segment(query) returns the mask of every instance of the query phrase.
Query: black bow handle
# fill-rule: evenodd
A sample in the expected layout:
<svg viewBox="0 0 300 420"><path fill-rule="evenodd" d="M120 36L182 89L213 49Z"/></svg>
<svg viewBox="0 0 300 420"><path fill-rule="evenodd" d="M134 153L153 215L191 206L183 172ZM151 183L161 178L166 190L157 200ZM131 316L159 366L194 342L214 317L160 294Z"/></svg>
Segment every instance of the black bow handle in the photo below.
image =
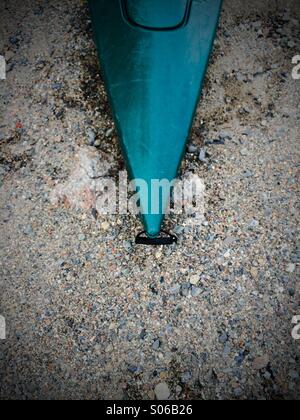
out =
<svg viewBox="0 0 300 420"><path fill-rule="evenodd" d="M145 237L146 233L145 231L137 235L135 243L138 245L142 245L159 246L163 245L164 246L171 245L177 243L177 238L176 236L164 231L161 231L161 236L155 238L151 238L146 236ZM162 236L162 235L166 235L167 236Z"/></svg>

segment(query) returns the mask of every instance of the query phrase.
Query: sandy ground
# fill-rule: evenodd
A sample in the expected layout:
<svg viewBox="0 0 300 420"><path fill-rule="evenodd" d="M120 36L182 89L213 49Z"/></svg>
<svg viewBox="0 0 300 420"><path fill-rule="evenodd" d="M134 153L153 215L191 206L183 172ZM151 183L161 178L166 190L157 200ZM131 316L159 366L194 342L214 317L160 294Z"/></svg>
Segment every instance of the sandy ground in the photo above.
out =
<svg viewBox="0 0 300 420"><path fill-rule="evenodd" d="M226 1L205 86L191 135L191 142L182 167L182 176L192 171L206 181L206 220L199 229L192 228L184 215L169 217L165 224L179 235L178 246L153 249L134 246L133 239L141 228L139 220L131 216L100 216L95 209L94 171L116 177L124 167L99 70L86 3L79 0L26 1L2 0L0 6L0 52L7 60L7 81L0 81L0 288L0 315L6 318L7 339L0 341L0 399L58 399L90 398L150 399L163 396L173 399L299 399L299 342L292 337L292 318L299 314L299 94L300 82L292 79L292 57L299 52L299 2L279 1Z"/></svg>

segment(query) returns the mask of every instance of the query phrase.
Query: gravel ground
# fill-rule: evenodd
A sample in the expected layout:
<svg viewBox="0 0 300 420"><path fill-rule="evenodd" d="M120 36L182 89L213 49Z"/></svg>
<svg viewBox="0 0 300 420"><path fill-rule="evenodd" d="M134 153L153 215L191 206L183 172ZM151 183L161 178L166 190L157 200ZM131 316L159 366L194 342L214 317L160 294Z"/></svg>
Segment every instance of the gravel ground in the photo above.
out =
<svg viewBox="0 0 300 420"><path fill-rule="evenodd" d="M299 399L299 342L292 338L292 318L299 313L299 139L299 81L292 79L292 57L298 53L300 7L297 1L259 1L247 2L226 0L206 83L191 135L191 142L182 167L182 175L193 172L206 180L206 219L198 229L192 228L184 215L169 217L165 224L179 235L179 245L154 249L134 246L132 240L141 227L139 220L132 216L100 216L96 212L97 172L115 177L124 167L98 66L86 3L80 0L2 0L0 6L0 52L7 60L7 81L0 81L0 227L0 314L6 318L7 339L0 342L0 399L194 399Z"/></svg>

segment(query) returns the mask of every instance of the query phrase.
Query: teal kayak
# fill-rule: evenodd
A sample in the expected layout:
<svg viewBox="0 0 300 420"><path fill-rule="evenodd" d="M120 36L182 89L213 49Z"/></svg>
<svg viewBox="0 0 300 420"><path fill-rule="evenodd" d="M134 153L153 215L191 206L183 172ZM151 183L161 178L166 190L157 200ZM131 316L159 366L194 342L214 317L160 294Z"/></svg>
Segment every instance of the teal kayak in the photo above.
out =
<svg viewBox="0 0 300 420"><path fill-rule="evenodd" d="M144 181L148 188L139 190L140 205L146 236L139 235L136 242L156 244L174 242L175 237L161 238L161 229L169 197L159 197L159 205L153 206L152 180L174 180L177 176L184 153L201 91L214 39L220 13L222 0L89 0L95 39L98 48L100 64L109 98L122 150L131 179ZM150 211L154 207L156 211Z"/></svg>

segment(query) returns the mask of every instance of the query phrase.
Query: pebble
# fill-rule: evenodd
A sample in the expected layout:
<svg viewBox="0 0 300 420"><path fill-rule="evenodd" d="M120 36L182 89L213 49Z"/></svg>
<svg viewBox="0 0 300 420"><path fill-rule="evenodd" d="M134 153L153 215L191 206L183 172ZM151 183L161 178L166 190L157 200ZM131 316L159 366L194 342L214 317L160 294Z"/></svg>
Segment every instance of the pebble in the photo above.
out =
<svg viewBox="0 0 300 420"><path fill-rule="evenodd" d="M143 340L146 338L147 334L147 333L146 329L143 329L140 334L140 339Z"/></svg>
<svg viewBox="0 0 300 420"><path fill-rule="evenodd" d="M243 111L248 114L252 113L251 112L251 109L249 107L245 106L244 108L243 106Z"/></svg>
<svg viewBox="0 0 300 420"><path fill-rule="evenodd" d="M169 291L171 292L169 293L175 295L179 294L181 289L181 285L179 284L175 284L175 285L171 287Z"/></svg>
<svg viewBox="0 0 300 420"><path fill-rule="evenodd" d="M219 337L219 342L223 344L225 344L228 340L228 336L226 332L222 333Z"/></svg>
<svg viewBox="0 0 300 420"><path fill-rule="evenodd" d="M198 149L197 148L195 145L192 144L188 146L188 153L192 153L192 154L197 152Z"/></svg>
<svg viewBox="0 0 300 420"><path fill-rule="evenodd" d="M190 382L191 378L192 380L192 376L191 372L188 371L184 372L181 376L181 382L185 384L189 382Z"/></svg>
<svg viewBox="0 0 300 420"><path fill-rule="evenodd" d="M90 128L88 128L87 133L88 139L88 143L90 146L94 146L95 144L96 134L94 130Z"/></svg>
<svg viewBox="0 0 300 420"><path fill-rule="evenodd" d="M296 292L294 288L288 288L289 297L290 296L292 297L295 296Z"/></svg>
<svg viewBox="0 0 300 420"><path fill-rule="evenodd" d="M111 128L107 130L105 134L106 137L110 137L113 133L114 132L114 128Z"/></svg>
<svg viewBox="0 0 300 420"><path fill-rule="evenodd" d="M201 293L201 289L198 287L192 286L191 293L193 297L198 297Z"/></svg>
<svg viewBox="0 0 300 420"><path fill-rule="evenodd" d="M286 268L286 272L291 273L293 273L295 271L296 267L297 266L293 263L289 263Z"/></svg>
<svg viewBox="0 0 300 420"><path fill-rule="evenodd" d="M138 368L139 367L132 365L128 367L128 371L133 374L136 374L138 370Z"/></svg>
<svg viewBox="0 0 300 420"><path fill-rule="evenodd" d="M239 71L236 75L236 79L240 82L245 82L246 80L246 76L240 72Z"/></svg>
<svg viewBox="0 0 300 420"><path fill-rule="evenodd" d="M289 49L290 47L291 49L296 47L296 43L292 40L290 41L289 41L287 45L288 45Z"/></svg>
<svg viewBox="0 0 300 420"><path fill-rule="evenodd" d="M20 41L19 37L15 36L13 36L9 38L10 43L13 45L18 45Z"/></svg>
<svg viewBox="0 0 300 420"><path fill-rule="evenodd" d="M258 277L258 269L256 267L252 267L250 271L251 276L255 279L259 278Z"/></svg>
<svg viewBox="0 0 300 420"><path fill-rule="evenodd" d="M244 173L245 178L249 178L253 177L253 172L249 170L245 170Z"/></svg>
<svg viewBox="0 0 300 420"><path fill-rule="evenodd" d="M235 397L241 397L243 394L243 390L239 387L237 388L235 388L234 393Z"/></svg>
<svg viewBox="0 0 300 420"><path fill-rule="evenodd" d="M6 173L6 169L4 165L0 165L0 177L5 175Z"/></svg>
<svg viewBox="0 0 300 420"><path fill-rule="evenodd" d="M157 351L161 346L161 343L159 339L158 339L154 341L152 346L153 350Z"/></svg>
<svg viewBox="0 0 300 420"><path fill-rule="evenodd" d="M230 344L228 343L226 343L224 347L223 354L224 358L225 357L229 356L232 350Z"/></svg>
<svg viewBox="0 0 300 420"><path fill-rule="evenodd" d="M221 131L219 135L219 138L222 140L231 140L232 138L232 134L230 132L226 131Z"/></svg>
<svg viewBox="0 0 300 420"><path fill-rule="evenodd" d="M247 136L252 136L253 134L252 130L250 129L246 129L242 131L242 135Z"/></svg>
<svg viewBox="0 0 300 420"><path fill-rule="evenodd" d="M266 380L270 380L272 377L272 376L269 372L265 372L263 376Z"/></svg>
<svg viewBox="0 0 300 420"><path fill-rule="evenodd" d="M30 225L26 225L23 230L23 231L25 235L33 237L35 234L32 226Z"/></svg>
<svg viewBox="0 0 300 420"><path fill-rule="evenodd" d="M181 287L181 292L182 296L186 297L189 296L190 289L190 285L188 284L183 284Z"/></svg>
<svg viewBox="0 0 300 420"><path fill-rule="evenodd" d="M203 147L200 151L199 158L200 161L204 163L206 162L206 152L204 148Z"/></svg>
<svg viewBox="0 0 300 420"><path fill-rule="evenodd" d="M197 286L200 280L199 275L200 274L196 274L192 276L191 276L190 280L190 284L191 284L195 286Z"/></svg>
<svg viewBox="0 0 300 420"><path fill-rule="evenodd" d="M264 355L260 357L257 357L253 362L253 368L256 370L260 370L266 368L270 362L270 360L268 355Z"/></svg>
<svg viewBox="0 0 300 420"><path fill-rule="evenodd" d="M164 383L159 383L155 388L154 392L157 400L168 400L171 394L168 386L167 383L163 382Z"/></svg>
<svg viewBox="0 0 300 420"><path fill-rule="evenodd" d="M233 236L229 236L227 237L226 237L224 241L224 245L229 246L235 243L236 242L236 238Z"/></svg>
<svg viewBox="0 0 300 420"><path fill-rule="evenodd" d="M248 228L250 230L254 230L258 228L259 226L259 222L256 220L254 219L249 223Z"/></svg>
<svg viewBox="0 0 300 420"><path fill-rule="evenodd" d="M126 251L129 252L133 249L133 245L132 242L125 240L123 243L123 245Z"/></svg>
<svg viewBox="0 0 300 420"><path fill-rule="evenodd" d="M81 234L78 236L78 240L81 241L85 241L86 239L86 235L82 234Z"/></svg>
<svg viewBox="0 0 300 420"><path fill-rule="evenodd" d="M177 385L176 388L176 394L180 394L182 391L182 387L179 385Z"/></svg>
<svg viewBox="0 0 300 420"><path fill-rule="evenodd" d="M101 229L104 231L108 231L110 227L110 224L107 222L105 221L101 223Z"/></svg>
<svg viewBox="0 0 300 420"><path fill-rule="evenodd" d="M52 85L52 89L58 91L62 89L62 84L60 83L55 83Z"/></svg>

